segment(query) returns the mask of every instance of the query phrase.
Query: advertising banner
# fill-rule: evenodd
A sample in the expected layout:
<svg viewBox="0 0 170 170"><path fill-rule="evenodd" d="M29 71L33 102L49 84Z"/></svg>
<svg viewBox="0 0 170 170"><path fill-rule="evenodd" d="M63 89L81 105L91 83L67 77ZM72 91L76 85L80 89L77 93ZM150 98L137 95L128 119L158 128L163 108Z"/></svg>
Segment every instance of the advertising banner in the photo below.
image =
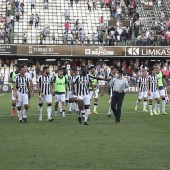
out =
<svg viewBox="0 0 170 170"><path fill-rule="evenodd" d="M1 44L0 47L0 55L13 55L17 54L17 46L15 45L7 45L3 44L5 45Z"/></svg>

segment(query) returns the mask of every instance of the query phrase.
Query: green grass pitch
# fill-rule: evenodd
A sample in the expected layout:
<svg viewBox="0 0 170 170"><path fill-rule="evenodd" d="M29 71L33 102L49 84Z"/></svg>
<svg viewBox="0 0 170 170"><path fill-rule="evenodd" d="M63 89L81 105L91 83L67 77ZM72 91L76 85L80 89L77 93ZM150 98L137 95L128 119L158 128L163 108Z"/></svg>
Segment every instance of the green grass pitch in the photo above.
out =
<svg viewBox="0 0 170 170"><path fill-rule="evenodd" d="M19 124L17 117L11 117L11 98L10 94L0 94L0 170L170 170L170 117L169 104L167 106L167 111L169 115L149 116L149 113L145 113L141 112L142 108L142 101L140 104L138 111L134 111L135 102L137 97L137 94L126 94L122 110L121 125L115 125L113 115L111 119L107 118L108 106L109 106L107 93L103 98L99 97L98 115L90 115L90 120L88 126L78 124L77 117L75 113L68 115L65 119L60 116L54 118L54 122L47 122L46 105L43 109L43 122L38 122L37 101L37 94L31 99L30 108L28 112L28 124Z"/></svg>

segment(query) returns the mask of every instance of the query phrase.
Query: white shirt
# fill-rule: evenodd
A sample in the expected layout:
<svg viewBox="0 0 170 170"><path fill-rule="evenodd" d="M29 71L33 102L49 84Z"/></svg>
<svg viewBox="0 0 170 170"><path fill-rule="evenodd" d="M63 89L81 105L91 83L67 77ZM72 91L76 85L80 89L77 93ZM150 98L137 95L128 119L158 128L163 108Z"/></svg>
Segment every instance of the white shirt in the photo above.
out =
<svg viewBox="0 0 170 170"><path fill-rule="evenodd" d="M32 77L30 73L28 72L26 72L25 75L27 78L28 76L29 82L32 81Z"/></svg>
<svg viewBox="0 0 170 170"><path fill-rule="evenodd" d="M117 9L117 14L121 14L122 12L122 10L119 6Z"/></svg>

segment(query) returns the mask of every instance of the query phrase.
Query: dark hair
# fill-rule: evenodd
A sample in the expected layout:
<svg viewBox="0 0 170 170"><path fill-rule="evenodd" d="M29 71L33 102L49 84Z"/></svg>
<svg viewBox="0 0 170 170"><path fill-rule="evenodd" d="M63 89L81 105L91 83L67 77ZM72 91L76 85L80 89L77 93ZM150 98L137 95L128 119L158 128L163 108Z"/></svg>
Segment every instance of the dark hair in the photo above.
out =
<svg viewBox="0 0 170 170"><path fill-rule="evenodd" d="M57 69L59 70L57 71L63 70L65 70L61 67Z"/></svg>
<svg viewBox="0 0 170 170"><path fill-rule="evenodd" d="M19 67L20 69L25 67L26 66L28 65L26 63L22 63Z"/></svg>
<svg viewBox="0 0 170 170"><path fill-rule="evenodd" d="M123 73L122 69L119 69L117 70L119 74L122 74Z"/></svg>
<svg viewBox="0 0 170 170"><path fill-rule="evenodd" d="M15 67L19 68L21 66L19 64L15 64Z"/></svg>
<svg viewBox="0 0 170 170"><path fill-rule="evenodd" d="M74 67L69 70L76 71L78 70Z"/></svg>
<svg viewBox="0 0 170 170"><path fill-rule="evenodd" d="M44 66L43 69L44 70L48 69L49 67L48 66Z"/></svg>
<svg viewBox="0 0 170 170"><path fill-rule="evenodd" d="M95 66L91 66L90 69L91 71L91 69L95 68Z"/></svg>

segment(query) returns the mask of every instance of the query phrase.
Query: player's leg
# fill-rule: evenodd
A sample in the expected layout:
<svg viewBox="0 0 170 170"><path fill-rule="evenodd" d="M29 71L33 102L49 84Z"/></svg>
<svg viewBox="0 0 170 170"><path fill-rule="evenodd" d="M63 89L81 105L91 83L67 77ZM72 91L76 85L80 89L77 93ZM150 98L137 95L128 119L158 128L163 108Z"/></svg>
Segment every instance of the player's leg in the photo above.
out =
<svg viewBox="0 0 170 170"><path fill-rule="evenodd" d="M113 91L111 103L111 108L113 111L115 118L115 122L117 122L117 115L118 117L117 112L116 106L118 102L118 97L115 91L114 93Z"/></svg>
<svg viewBox="0 0 170 170"><path fill-rule="evenodd" d="M46 95L47 111L48 118L47 119L48 121L52 121L55 120L51 117L52 111L52 95L50 94L48 95Z"/></svg>
<svg viewBox="0 0 170 170"><path fill-rule="evenodd" d="M83 109L84 108L83 97L79 96L78 96L77 100L78 98L78 109L79 107L78 116L78 120L81 125L82 122L82 118L81 120L82 117L81 112Z"/></svg>
<svg viewBox="0 0 170 170"><path fill-rule="evenodd" d="M90 115L91 113L90 107L93 97L93 91L90 91L90 95L89 93L90 99L89 112Z"/></svg>
<svg viewBox="0 0 170 170"><path fill-rule="evenodd" d="M95 95L94 97L93 95L94 101L94 108L93 112L94 114L98 114L97 110L98 102L98 92L96 90Z"/></svg>
<svg viewBox="0 0 170 170"><path fill-rule="evenodd" d="M29 108L29 101L28 94L24 94L22 95L23 97L23 103L24 107L23 112L23 120L26 124L27 122L27 112Z"/></svg>
<svg viewBox="0 0 170 170"><path fill-rule="evenodd" d="M22 100L22 94L21 93L17 91L18 97L16 100L17 111L20 124L21 122L22 124L22 113L21 109L23 101Z"/></svg>
<svg viewBox="0 0 170 170"><path fill-rule="evenodd" d="M108 117L111 118L111 104L112 96L109 96L109 104Z"/></svg>
<svg viewBox="0 0 170 170"><path fill-rule="evenodd" d="M148 98L147 92L144 92L143 95L143 110L144 112L148 112L147 108L146 110L147 102L147 96Z"/></svg>
<svg viewBox="0 0 170 170"><path fill-rule="evenodd" d="M83 101L85 110L85 116L84 125L88 125L87 121L88 121L89 108L90 102L90 95L87 95L83 97Z"/></svg>
<svg viewBox="0 0 170 170"><path fill-rule="evenodd" d="M67 106L69 102L69 93L68 91L67 96L65 96L66 100L65 101L65 106Z"/></svg>
<svg viewBox="0 0 170 170"><path fill-rule="evenodd" d="M153 115L152 104L153 95L152 91L149 97L148 95L149 103L149 107L150 115L152 116Z"/></svg>
<svg viewBox="0 0 170 170"><path fill-rule="evenodd" d="M158 91L157 91L153 93L153 97L156 101L154 110L153 111L154 114L156 115L160 114L160 96Z"/></svg>
<svg viewBox="0 0 170 170"><path fill-rule="evenodd" d="M159 93L162 99L162 114L168 115L167 114L167 112L165 110L166 103L165 98L165 90L163 89L158 91L160 92Z"/></svg>
<svg viewBox="0 0 170 170"><path fill-rule="evenodd" d="M69 105L68 112L70 115L71 111L73 104L73 93L71 92L68 93L69 97Z"/></svg>
<svg viewBox="0 0 170 170"><path fill-rule="evenodd" d="M54 116L58 116L58 108L59 102L60 100L58 99L60 99L58 94L55 94L54 99L55 104L54 108L55 112Z"/></svg>
<svg viewBox="0 0 170 170"><path fill-rule="evenodd" d="M138 106L140 102L143 97L142 96L142 92L140 92L139 91L138 96L135 107L135 111L137 111L138 107Z"/></svg>
<svg viewBox="0 0 170 170"><path fill-rule="evenodd" d="M73 95L73 100L75 104L75 108L77 109L75 109L78 115L79 110L78 103L78 99L76 95Z"/></svg>
<svg viewBox="0 0 170 170"><path fill-rule="evenodd" d="M65 112L65 94L61 94L60 97L60 98L62 105L62 117L66 117Z"/></svg>
<svg viewBox="0 0 170 170"><path fill-rule="evenodd" d="M15 111L16 105L16 99L13 95L13 89L11 93L12 101L12 113L11 113L13 117L15 114L16 109Z"/></svg>
<svg viewBox="0 0 170 170"><path fill-rule="evenodd" d="M43 97L40 95L39 94L38 101L38 107L39 117L39 121L42 121L42 115L43 109L44 97Z"/></svg>

